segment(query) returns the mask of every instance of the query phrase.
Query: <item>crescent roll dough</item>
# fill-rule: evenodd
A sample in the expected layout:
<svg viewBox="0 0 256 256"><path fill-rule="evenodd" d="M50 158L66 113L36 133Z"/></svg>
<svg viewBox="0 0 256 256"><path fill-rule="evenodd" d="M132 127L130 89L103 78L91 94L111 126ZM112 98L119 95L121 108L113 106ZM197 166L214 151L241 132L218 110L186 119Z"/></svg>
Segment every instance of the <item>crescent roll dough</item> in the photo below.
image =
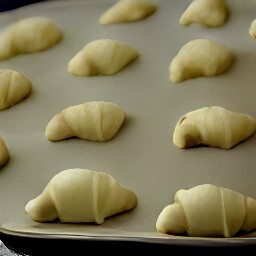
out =
<svg viewBox="0 0 256 256"><path fill-rule="evenodd" d="M40 222L47 222L52 221L58 218L62 222L78 223L79 222L94 222L98 224L102 224L106 218L118 213L133 209L137 204L137 196L133 191L117 182L113 177L106 173L84 169L76 168L62 171L54 176L46 186L42 193L37 197L28 202L25 207L25 212L34 220Z"/></svg>
<svg viewBox="0 0 256 256"><path fill-rule="evenodd" d="M116 74L137 58L138 58L139 54L134 48L129 45L116 40L104 39L98 39L100 40L95 40L89 43L80 51L72 58L68 64L68 72L73 75L80 76L112 75Z"/></svg>
<svg viewBox="0 0 256 256"><path fill-rule="evenodd" d="M180 24L187 26L193 23L197 23L210 27L217 27L223 25L226 21L229 13L228 8L225 2L225 0L193 0L192 2L180 17Z"/></svg>
<svg viewBox="0 0 256 256"><path fill-rule="evenodd" d="M5 70L0 70L0 110L3 110L11 107L19 102L29 95L32 89L32 85L30 81L23 75L20 73L13 70L7 69Z"/></svg>
<svg viewBox="0 0 256 256"><path fill-rule="evenodd" d="M36 16L23 19L15 23L10 25L4 30L0 34L0 60L8 59L19 54L25 54L43 51L55 45L62 37L62 33L58 27L49 19L45 17L38 17Z"/></svg>
<svg viewBox="0 0 256 256"><path fill-rule="evenodd" d="M169 69L169 77L172 82L177 83L190 79L203 76L207 77L212 76L216 76L222 74L228 70L234 60L234 56L232 52L224 45L218 42L212 40L204 39L196 39L190 41L181 48L178 53L173 59L170 64Z"/></svg>
<svg viewBox="0 0 256 256"><path fill-rule="evenodd" d="M254 19L251 23L249 27L249 34L252 38L256 38L256 19Z"/></svg>
<svg viewBox="0 0 256 256"><path fill-rule="evenodd" d="M153 14L157 10L157 6L150 0L120 0L104 13L100 18L99 23L104 25L109 24L118 23L133 22L144 19Z"/></svg>
<svg viewBox="0 0 256 256"><path fill-rule="evenodd" d="M4 166L8 161L9 161L10 157L9 151L3 138L1 136L0 139L0 167Z"/></svg>
<svg viewBox="0 0 256 256"><path fill-rule="evenodd" d="M46 128L45 133L46 138L52 141L57 141L69 138L74 136L82 139L94 141L105 141L109 140L113 138L120 128L125 118L125 113L123 109L117 104L111 102L97 101L92 101L90 102L86 102L82 104L77 105L66 108L61 113L57 114L51 119Z"/></svg>
<svg viewBox="0 0 256 256"><path fill-rule="evenodd" d="M239 231L250 231L256 228L256 200L250 197L241 194L233 190L227 188L215 186L210 184L202 184L186 190L182 189L176 192L173 203L165 207L159 215L156 222L156 227L157 231L164 233L172 234L176 235L186 233L190 236L203 236L201 237L217 236L232 237Z"/></svg>
<svg viewBox="0 0 256 256"><path fill-rule="evenodd" d="M229 149L240 143L248 138L254 134L256 129L256 122L254 118L246 114L230 111L224 108L216 106L212 106L210 107L206 107L192 111L180 118L175 127L173 135L173 143L177 146L181 148L189 148L195 146L202 145L206 145L225 149Z"/></svg>

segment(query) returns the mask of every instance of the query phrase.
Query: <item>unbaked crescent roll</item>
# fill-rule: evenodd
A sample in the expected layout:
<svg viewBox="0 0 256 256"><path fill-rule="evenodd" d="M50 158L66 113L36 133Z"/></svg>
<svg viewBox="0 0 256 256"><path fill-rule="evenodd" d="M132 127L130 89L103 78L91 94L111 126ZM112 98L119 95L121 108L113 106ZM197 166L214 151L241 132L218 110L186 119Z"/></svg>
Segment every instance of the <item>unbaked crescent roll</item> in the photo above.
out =
<svg viewBox="0 0 256 256"><path fill-rule="evenodd" d="M187 190L183 189L176 192L173 203L165 207L159 215L156 222L156 228L159 232L177 235L186 233L190 236L199 236L203 237L216 236L232 237L240 231L250 231L256 228L256 200L251 197L245 196L233 190L209 184L202 184Z"/></svg>
<svg viewBox="0 0 256 256"><path fill-rule="evenodd" d="M46 186L42 193L37 197L28 202L25 207L25 212L34 220L40 222L49 222L58 219L62 222L78 223L79 222L94 222L98 224L102 224L106 218L119 213L133 209L137 204L138 199L135 193L128 188L122 185L110 175L104 172L99 172L86 169L75 168L62 171L54 176Z"/></svg>
<svg viewBox="0 0 256 256"><path fill-rule="evenodd" d="M134 22L140 20L144 19L153 14L157 9L157 7L152 0L119 0L119 1L106 11L100 18L99 23L104 25L118 23Z"/></svg>
<svg viewBox="0 0 256 256"><path fill-rule="evenodd" d="M128 44L124 43L120 41L108 39L99 39L91 41L87 44L69 61L67 70L71 74L77 76L85 76L108 75L113 75L119 72L127 66L137 58L140 56L137 50Z"/></svg>
<svg viewBox="0 0 256 256"><path fill-rule="evenodd" d="M249 34L252 38L256 38L256 19L254 19L251 23L249 27Z"/></svg>
<svg viewBox="0 0 256 256"><path fill-rule="evenodd" d="M100 101L90 101L82 104L71 106L65 109L60 113L55 115L50 121L47 125L45 132L46 138L52 141L57 141L66 139L72 137L76 137L87 140L94 141L100 141L100 142L109 140L113 138L120 128L125 118L125 113L123 109L117 104L112 102Z"/></svg>
<svg viewBox="0 0 256 256"><path fill-rule="evenodd" d="M256 130L256 120L251 116L244 113L234 112L218 106L212 106L210 107L204 107L190 112L181 117L175 127L173 135L173 143L180 148L190 148L196 146L205 145L225 149L229 149L244 141L254 134Z"/></svg>
<svg viewBox="0 0 256 256"><path fill-rule="evenodd" d="M16 104L23 100L25 98L30 94L32 89L32 85L30 81L22 74L16 71L8 69L3 69L5 70L0 70L0 110L4 110L11 107Z"/></svg>
<svg viewBox="0 0 256 256"><path fill-rule="evenodd" d="M15 56L19 54L25 54L39 52L47 49L53 46L60 41L62 37L62 33L59 28L55 25L53 21L46 17L33 16L18 21L10 25L4 30L0 34L0 60L8 59Z"/></svg>
<svg viewBox="0 0 256 256"><path fill-rule="evenodd" d="M0 139L0 167L4 166L8 161L9 161L10 157L9 151L3 138L1 136Z"/></svg>
<svg viewBox="0 0 256 256"><path fill-rule="evenodd" d="M229 13L228 7L227 6L225 2L225 0L193 0L191 3L183 13L180 18L180 24L187 26L193 23L197 23L210 27L217 27L223 25L226 21L228 17Z"/></svg>
<svg viewBox="0 0 256 256"><path fill-rule="evenodd" d="M230 68L234 61L235 57L231 50L225 45L216 41L207 39L200 39L202 38L192 40L187 43L179 50L178 54L174 57L170 63L169 68L169 80L175 83L179 83L184 81L190 79L201 77L208 77L220 75L226 72Z"/></svg>

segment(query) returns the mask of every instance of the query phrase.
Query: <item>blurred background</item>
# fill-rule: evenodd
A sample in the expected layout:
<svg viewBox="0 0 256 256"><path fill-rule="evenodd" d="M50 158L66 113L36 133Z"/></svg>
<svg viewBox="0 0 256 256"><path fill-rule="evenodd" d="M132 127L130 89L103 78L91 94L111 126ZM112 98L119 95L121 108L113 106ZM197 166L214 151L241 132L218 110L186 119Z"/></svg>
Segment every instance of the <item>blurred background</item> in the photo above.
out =
<svg viewBox="0 0 256 256"><path fill-rule="evenodd" d="M45 1L47 0L0 0L0 12L4 12L10 10L15 9L22 6L28 5L34 3Z"/></svg>

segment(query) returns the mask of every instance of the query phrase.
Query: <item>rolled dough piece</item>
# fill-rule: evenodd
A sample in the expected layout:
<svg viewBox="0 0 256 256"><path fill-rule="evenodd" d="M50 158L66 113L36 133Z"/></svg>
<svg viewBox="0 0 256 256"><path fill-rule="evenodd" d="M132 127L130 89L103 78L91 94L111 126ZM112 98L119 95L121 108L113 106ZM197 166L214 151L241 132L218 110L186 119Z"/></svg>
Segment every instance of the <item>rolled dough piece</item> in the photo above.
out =
<svg viewBox="0 0 256 256"><path fill-rule="evenodd" d="M176 56L174 57L169 66L169 79L175 83L179 83L189 79L205 76L204 77L216 76L225 73L229 69L233 62L234 58L234 54L223 44L212 40L206 39L196 39L190 41L181 48Z"/></svg>
<svg viewBox="0 0 256 256"><path fill-rule="evenodd" d="M22 74L14 70L6 69L2 70L0 70L0 110L4 110L11 107L16 104L23 100L23 99L29 95L32 89L32 85L30 81Z"/></svg>
<svg viewBox="0 0 256 256"><path fill-rule="evenodd" d="M138 58L139 54L134 48L129 45L116 40L106 39L98 39L100 40L95 40L89 43L80 51L72 58L68 64L68 72L73 75L80 76L112 75L116 74L137 58Z"/></svg>
<svg viewBox="0 0 256 256"><path fill-rule="evenodd" d="M52 20L48 18L44 17L32 16L34 17L25 18L10 25L4 30L0 34L0 60L8 59L19 54L27 54L31 53L40 52L54 46L54 45L60 41L62 37L62 33Z"/></svg>
<svg viewBox="0 0 256 256"><path fill-rule="evenodd" d="M1 136L0 138L0 167L2 167L9 161L10 157L9 151L3 138Z"/></svg>
<svg viewBox="0 0 256 256"><path fill-rule="evenodd" d="M125 118L125 113L123 109L117 104L112 102L98 101L93 101L89 102L86 102L82 104L71 106L63 110L61 113L57 114L51 119L46 128L45 133L46 138L52 141L57 141L66 139L74 136L86 140L103 142L112 139L116 134L120 128Z"/></svg>
<svg viewBox="0 0 256 256"><path fill-rule="evenodd" d="M187 26L193 23L196 23L204 25L210 27L217 27L223 25L226 21L228 17L229 13L229 11L227 5L226 6L225 0L193 0L192 2L180 17L180 24Z"/></svg>
<svg viewBox="0 0 256 256"><path fill-rule="evenodd" d="M175 195L173 203L165 207L159 215L156 222L156 228L158 232L176 235L187 233L189 236L200 237L232 237L240 231L250 231L256 228L256 201L254 198L246 196L234 190L209 184L202 184L186 190L184 189L178 190Z"/></svg>
<svg viewBox="0 0 256 256"><path fill-rule="evenodd" d="M225 149L229 149L244 141L255 133L256 129L256 122L254 118L247 114L235 112L226 109L218 106L211 106L198 109L190 112L180 118L175 127L173 135L173 143L180 148L190 148L195 146L204 145Z"/></svg>
<svg viewBox="0 0 256 256"><path fill-rule="evenodd" d="M252 38L256 38L256 19L252 21L249 28L249 33Z"/></svg>
<svg viewBox="0 0 256 256"><path fill-rule="evenodd" d="M93 171L86 169L75 168L62 171L54 176L49 182L41 194L27 203L25 207L25 211L34 221L43 222L49 222L58 219L62 222L76 223L85 222L94 222L98 224L102 224L106 218L116 214L133 209L137 204L138 200L136 195L133 191L119 183L110 175L104 172Z"/></svg>
<svg viewBox="0 0 256 256"><path fill-rule="evenodd" d="M119 23L125 23L138 21L146 18L156 12L157 8L157 7L153 2L152 0L119 0L116 4L106 11L100 18L99 23L104 25L108 24Z"/></svg>

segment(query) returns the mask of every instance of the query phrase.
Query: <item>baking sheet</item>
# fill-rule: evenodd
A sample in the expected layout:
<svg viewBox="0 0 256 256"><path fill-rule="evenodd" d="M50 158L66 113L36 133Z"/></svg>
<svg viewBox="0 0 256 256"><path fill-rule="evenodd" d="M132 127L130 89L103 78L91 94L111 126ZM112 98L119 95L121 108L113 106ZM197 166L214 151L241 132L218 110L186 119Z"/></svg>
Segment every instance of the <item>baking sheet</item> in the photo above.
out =
<svg viewBox="0 0 256 256"><path fill-rule="evenodd" d="M206 147L181 150L172 143L172 134L177 121L185 113L205 106L218 105L233 111L246 113L256 117L255 96L256 90L255 86L256 42L248 33L249 25L255 17L255 2L251 0L244 1L234 0L227 1L230 11L229 20L224 26L212 29L196 24L186 27L181 26L178 21L185 8L190 4L189 0L168 0L156 1L158 8L157 12L145 20L127 24L99 25L98 18L116 2L110 0L88 1L58 1L38 3L0 14L0 29L23 18L39 15L51 18L63 31L65 37L59 44L43 52L18 56L0 63L0 69L10 68L22 73L32 82L33 90L28 98L9 109L0 112L0 131L9 149L11 157L9 162L0 172L0 216L1 232L18 236L41 237L65 237L71 239L100 239L129 240L177 244L189 244L193 243L205 245L239 243L255 243L254 232L245 236L226 239L218 238L193 238L168 235L157 233L155 227L157 217L166 205L172 203L175 192L182 188L187 189L200 184L209 183L230 188L249 196L256 197L255 181L256 177L255 145L256 137L252 137L241 144L229 150ZM25 213L24 209L27 202L41 193L45 186L54 175L67 168L85 168L109 173L122 184L130 188L137 194L139 201L138 205L134 210L108 218L102 225L90 224L37 223L31 220ZM127 114L127 119L117 135L110 141L102 143L88 141L74 138L58 142L49 142L44 135L45 127L52 117L67 107L93 100L111 101L120 104ZM235 53L235 62L225 74L215 77L191 79L175 85L169 81L168 70L170 62L184 44L193 39L199 38L213 39L225 44ZM117 74L110 76L88 77L76 77L67 73L67 65L70 59L90 41L105 38L120 40L136 48L140 54L140 58Z"/></svg>

